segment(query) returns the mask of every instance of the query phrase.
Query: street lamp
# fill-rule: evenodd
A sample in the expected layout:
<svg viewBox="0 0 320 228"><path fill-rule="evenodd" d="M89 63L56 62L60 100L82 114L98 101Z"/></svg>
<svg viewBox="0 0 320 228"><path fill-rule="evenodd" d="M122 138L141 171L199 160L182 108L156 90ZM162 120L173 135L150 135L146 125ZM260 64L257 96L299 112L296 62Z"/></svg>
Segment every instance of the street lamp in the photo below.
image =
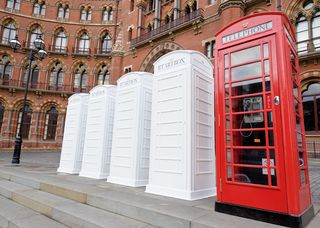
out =
<svg viewBox="0 0 320 228"><path fill-rule="evenodd" d="M19 164L20 162L20 158L22 142L22 135L23 123L26 110L26 103L29 85L31 74L32 68L31 70L31 65L34 59L38 59L42 61L47 55L47 52L43 49L45 49L45 44L40 35L34 40L33 45L34 43L34 48L31 48L29 54L29 63L27 80L25 88L23 104L22 111L21 119L19 125L19 131L15 141L14 154L13 152L12 164ZM10 45L14 52L21 48L21 44L19 41L17 35L14 39L10 40Z"/></svg>

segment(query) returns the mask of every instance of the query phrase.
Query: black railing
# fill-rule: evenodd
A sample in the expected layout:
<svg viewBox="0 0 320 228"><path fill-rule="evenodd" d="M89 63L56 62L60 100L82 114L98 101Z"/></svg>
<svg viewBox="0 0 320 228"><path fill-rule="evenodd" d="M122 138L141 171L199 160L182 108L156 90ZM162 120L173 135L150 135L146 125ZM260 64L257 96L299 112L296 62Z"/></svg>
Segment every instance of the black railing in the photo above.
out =
<svg viewBox="0 0 320 228"><path fill-rule="evenodd" d="M111 48L96 48L95 51L95 55L110 55L112 50Z"/></svg>
<svg viewBox="0 0 320 228"><path fill-rule="evenodd" d="M313 43L314 47L314 51L320 51L320 37L315 37L313 38L309 40L309 39L297 42L296 43L297 47L297 51L299 55L310 53L310 51L308 49L308 43Z"/></svg>
<svg viewBox="0 0 320 228"><path fill-rule="evenodd" d="M306 144L308 156L310 158L320 158L320 142L316 142L315 141L311 142L307 142Z"/></svg>
<svg viewBox="0 0 320 228"><path fill-rule="evenodd" d="M30 90L36 90L49 91L64 92L68 93L81 92L88 92L94 87L92 86L88 86L80 88L76 87L72 85L58 84L58 85L50 83L30 82L29 87ZM24 81L14 80L10 79L8 80L0 79L0 87L12 87L24 89L26 84Z"/></svg>
<svg viewBox="0 0 320 228"><path fill-rule="evenodd" d="M53 45L49 45L48 52L56 53L60 53L64 54L68 53L68 47L60 46Z"/></svg>
<svg viewBox="0 0 320 228"><path fill-rule="evenodd" d="M80 55L90 55L91 53L91 49L89 48L73 47L72 52L73 54Z"/></svg>
<svg viewBox="0 0 320 228"><path fill-rule="evenodd" d="M192 12L176 19L170 22L142 35L131 40L131 47L133 47L138 44L148 40L164 33L168 32L168 30L179 27L192 21L199 18L203 19L203 11L202 9L198 9L198 10Z"/></svg>

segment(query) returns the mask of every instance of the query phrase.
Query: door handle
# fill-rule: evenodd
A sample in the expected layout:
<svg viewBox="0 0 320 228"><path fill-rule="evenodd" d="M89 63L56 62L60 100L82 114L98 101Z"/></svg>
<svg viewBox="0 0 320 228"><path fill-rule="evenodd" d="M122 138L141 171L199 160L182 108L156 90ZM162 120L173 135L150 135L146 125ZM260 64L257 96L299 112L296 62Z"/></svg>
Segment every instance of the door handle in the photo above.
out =
<svg viewBox="0 0 320 228"><path fill-rule="evenodd" d="M280 97L279 96L275 96L274 99L274 103L275 105L279 105L280 103Z"/></svg>

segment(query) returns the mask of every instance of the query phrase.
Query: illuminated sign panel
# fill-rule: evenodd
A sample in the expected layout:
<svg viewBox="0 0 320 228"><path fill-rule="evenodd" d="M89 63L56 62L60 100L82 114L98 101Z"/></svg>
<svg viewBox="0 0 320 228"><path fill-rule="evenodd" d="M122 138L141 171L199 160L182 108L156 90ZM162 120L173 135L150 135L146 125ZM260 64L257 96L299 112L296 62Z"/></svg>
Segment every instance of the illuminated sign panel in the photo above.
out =
<svg viewBox="0 0 320 228"><path fill-rule="evenodd" d="M229 35L222 37L222 43L227 43L241 38L256 34L257 33L264 32L264 31L272 29L272 22L269 22L262 24L246 29Z"/></svg>

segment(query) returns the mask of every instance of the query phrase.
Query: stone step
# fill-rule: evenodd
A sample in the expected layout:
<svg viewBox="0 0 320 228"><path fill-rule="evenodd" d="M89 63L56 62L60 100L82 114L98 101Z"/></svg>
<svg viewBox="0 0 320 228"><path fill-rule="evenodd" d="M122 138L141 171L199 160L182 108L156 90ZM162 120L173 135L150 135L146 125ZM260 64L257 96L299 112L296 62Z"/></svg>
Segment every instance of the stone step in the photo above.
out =
<svg viewBox="0 0 320 228"><path fill-rule="evenodd" d="M32 210L1 196L0 197L0 227L3 228L13 227L18 228L65 228L68 227L51 219Z"/></svg>
<svg viewBox="0 0 320 228"><path fill-rule="evenodd" d="M31 178L34 186L39 186L40 190L68 199L84 203L93 207L117 214L160 227L181 227L185 228L196 227L217 227L217 223L221 227L234 227L236 224L244 227L247 222L252 220L218 213L214 211L214 197L206 199L193 201L187 201L145 193L143 187L137 188L127 187L108 183L104 180L95 180L73 175L50 175L43 179L43 174L39 179L36 174L32 173L17 174L14 170L6 170L6 175L7 179L17 180L24 183ZM248 224L255 224L255 226L268 227L274 227L273 225L260 222L252 222ZM0 168L0 176L2 171ZM19 178L16 177L18 174Z"/></svg>
<svg viewBox="0 0 320 228"><path fill-rule="evenodd" d="M0 193L4 192L6 196L11 196L12 200L20 204L68 226L78 228L78 227L97 228L108 227L112 228L125 227L152 227L152 226L123 216L112 213L87 205L68 199L35 189L24 189L25 186L5 180L1 180Z"/></svg>

